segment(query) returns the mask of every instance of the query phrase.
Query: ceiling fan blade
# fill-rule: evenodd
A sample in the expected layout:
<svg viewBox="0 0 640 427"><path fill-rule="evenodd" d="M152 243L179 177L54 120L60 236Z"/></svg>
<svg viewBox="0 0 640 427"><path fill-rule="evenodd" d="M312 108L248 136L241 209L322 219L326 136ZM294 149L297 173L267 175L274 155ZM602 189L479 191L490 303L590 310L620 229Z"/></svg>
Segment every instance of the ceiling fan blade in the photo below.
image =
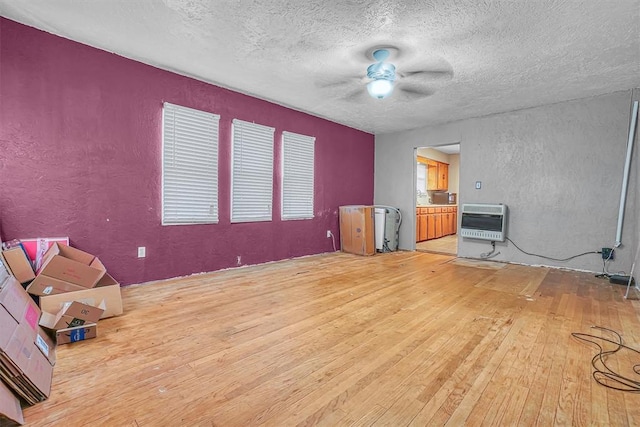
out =
<svg viewBox="0 0 640 427"><path fill-rule="evenodd" d="M436 91L426 88L417 87L411 86L402 86L397 89L407 98L410 99L415 99L424 98L433 95Z"/></svg>
<svg viewBox="0 0 640 427"><path fill-rule="evenodd" d="M347 77L331 81L323 80L319 80L314 82L315 86L319 88L328 88L326 89L338 88L346 86L350 86L359 85L364 83L368 80L366 76L353 76L351 77Z"/></svg>
<svg viewBox="0 0 640 427"><path fill-rule="evenodd" d="M416 71L401 71L397 73L403 78L421 79L437 81L437 80L446 81L453 79L453 70L418 70Z"/></svg>
<svg viewBox="0 0 640 427"><path fill-rule="evenodd" d="M350 102L359 101L365 100L369 95L367 94L366 87L365 89L364 87L357 90L351 92L347 94L343 97L343 99Z"/></svg>

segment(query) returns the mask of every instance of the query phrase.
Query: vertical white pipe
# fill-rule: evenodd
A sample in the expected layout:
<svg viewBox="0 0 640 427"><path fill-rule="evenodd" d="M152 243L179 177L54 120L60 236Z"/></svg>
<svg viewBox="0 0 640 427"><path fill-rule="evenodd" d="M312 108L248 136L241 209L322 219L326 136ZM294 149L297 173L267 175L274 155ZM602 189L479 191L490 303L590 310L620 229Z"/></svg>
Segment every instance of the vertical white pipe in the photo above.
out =
<svg viewBox="0 0 640 427"><path fill-rule="evenodd" d="M629 136L626 159L623 176L623 181L621 193L617 228L615 244L616 249L621 245L622 228L624 216L624 210L626 202L626 197L631 158L634 140L635 138L635 131L638 108L638 101L634 101L630 127L629 132Z"/></svg>

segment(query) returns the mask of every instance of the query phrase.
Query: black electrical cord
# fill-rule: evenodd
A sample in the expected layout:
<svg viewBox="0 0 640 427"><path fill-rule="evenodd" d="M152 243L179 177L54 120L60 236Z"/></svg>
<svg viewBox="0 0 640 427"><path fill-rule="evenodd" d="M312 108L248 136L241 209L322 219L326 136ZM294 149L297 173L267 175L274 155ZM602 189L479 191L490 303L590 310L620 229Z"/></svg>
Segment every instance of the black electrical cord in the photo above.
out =
<svg viewBox="0 0 640 427"><path fill-rule="evenodd" d="M516 243L511 240L510 238L506 237L506 239L510 242L520 251L525 254L532 256L536 256L545 259L562 262L571 260L578 257L590 254L600 254L600 251L590 251L575 255L562 259L550 257L525 251L519 247Z"/></svg>
<svg viewBox="0 0 640 427"><path fill-rule="evenodd" d="M571 335L576 339L594 344L599 348L599 352L592 358L591 363L594 370L592 376L597 383L611 389L636 393L640 393L640 364L635 364L632 368L635 373L639 375L638 380L626 377L617 373L607 366L606 361L606 357L615 353L622 349L626 349L634 352L640 354L639 350L633 348L623 344L621 335L615 331L607 328L596 326L592 326L593 329L599 329L614 334L617 338L617 342L607 338L590 334L573 332ZM593 339L611 343L617 346L615 349L605 351L601 345Z"/></svg>

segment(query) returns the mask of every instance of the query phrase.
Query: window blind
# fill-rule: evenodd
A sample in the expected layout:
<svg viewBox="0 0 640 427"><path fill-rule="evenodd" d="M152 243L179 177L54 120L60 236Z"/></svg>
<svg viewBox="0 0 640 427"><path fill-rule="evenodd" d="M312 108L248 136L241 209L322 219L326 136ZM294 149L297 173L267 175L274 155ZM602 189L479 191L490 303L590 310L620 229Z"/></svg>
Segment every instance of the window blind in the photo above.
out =
<svg viewBox="0 0 640 427"><path fill-rule="evenodd" d="M274 128L234 119L233 124L231 195L231 222L272 221L273 172L273 160Z"/></svg>
<svg viewBox="0 0 640 427"><path fill-rule="evenodd" d="M285 131L282 138L282 202L281 211L282 219L308 219L314 217L314 152L315 138Z"/></svg>
<svg viewBox="0 0 640 427"><path fill-rule="evenodd" d="M218 163L219 115L201 111L164 102L162 133L163 148L162 155L162 225L214 223L218 223Z"/></svg>

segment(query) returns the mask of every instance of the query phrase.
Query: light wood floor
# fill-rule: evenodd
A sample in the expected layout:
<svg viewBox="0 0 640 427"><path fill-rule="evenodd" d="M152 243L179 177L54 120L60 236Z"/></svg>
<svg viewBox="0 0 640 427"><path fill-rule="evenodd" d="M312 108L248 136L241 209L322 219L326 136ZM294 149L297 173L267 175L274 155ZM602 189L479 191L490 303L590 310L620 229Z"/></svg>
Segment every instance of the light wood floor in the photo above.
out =
<svg viewBox="0 0 640 427"><path fill-rule="evenodd" d="M60 347L50 399L25 410L27 425L108 426L215 426L374 425L378 426L495 425L640 425L640 396L608 389L593 382L590 361L596 349L571 337L571 332L591 332L592 324L619 330L628 345L640 347L639 301L622 299L624 288L583 273L458 259L449 256L412 252L394 252L367 257L333 253L122 289L126 314L100 322L97 339ZM638 360L625 353L611 360L625 372Z"/></svg>
<svg viewBox="0 0 640 427"><path fill-rule="evenodd" d="M457 249L458 235L449 235L437 239L433 239L420 242L416 242L416 250L437 253L455 255L457 254Z"/></svg>

